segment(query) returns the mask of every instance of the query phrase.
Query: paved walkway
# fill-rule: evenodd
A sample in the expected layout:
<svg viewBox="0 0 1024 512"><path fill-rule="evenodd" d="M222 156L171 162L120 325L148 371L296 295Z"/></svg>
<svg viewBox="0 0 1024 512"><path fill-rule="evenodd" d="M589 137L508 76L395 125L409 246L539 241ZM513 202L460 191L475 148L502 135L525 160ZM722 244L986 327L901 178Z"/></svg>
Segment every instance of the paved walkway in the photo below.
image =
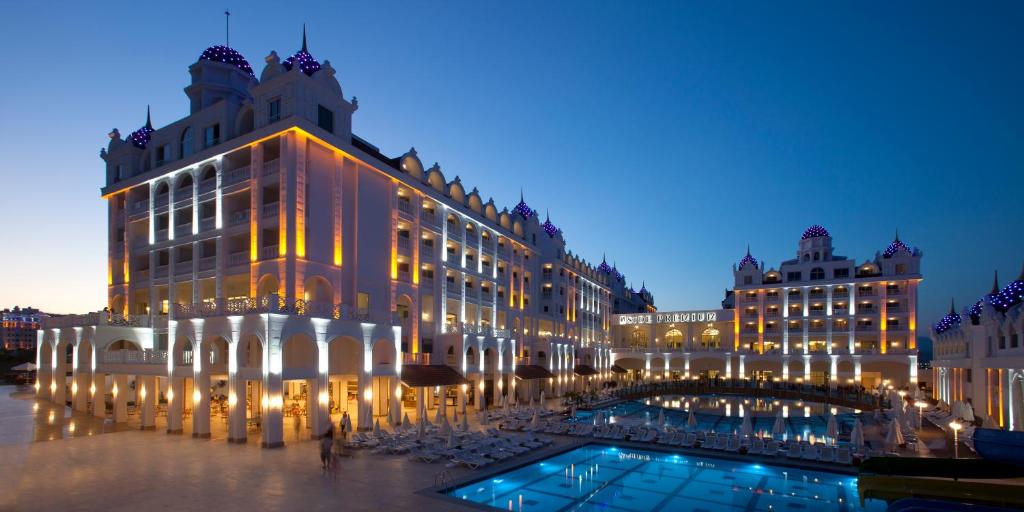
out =
<svg viewBox="0 0 1024 512"><path fill-rule="evenodd" d="M320 467L317 442L311 441L292 443L281 449L266 450L253 443L235 445L219 440L203 440L151 431L127 430L104 433L103 426L82 415L68 413L62 422L58 414L51 423L46 401L33 411L34 400L25 392L9 397L13 388L0 386L0 424L12 429L0 446L0 511L92 511L96 510L144 512L192 510L304 510L416 510L471 510L415 492L433 486L435 475L445 469L443 465L412 462L405 457L356 452L353 457L344 459L339 474L324 474ZM451 478L461 478L470 473L466 469L449 470ZM68 428L73 421L78 424L69 435Z"/></svg>

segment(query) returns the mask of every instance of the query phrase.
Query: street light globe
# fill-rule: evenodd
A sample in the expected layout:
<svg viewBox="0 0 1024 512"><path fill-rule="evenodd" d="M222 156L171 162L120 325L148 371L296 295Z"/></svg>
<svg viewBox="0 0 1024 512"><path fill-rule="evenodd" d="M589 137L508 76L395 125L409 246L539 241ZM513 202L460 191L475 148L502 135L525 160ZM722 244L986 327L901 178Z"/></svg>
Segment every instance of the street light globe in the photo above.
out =
<svg viewBox="0 0 1024 512"><path fill-rule="evenodd" d="M964 426L958 421L955 420L949 423L949 427L955 431L959 431Z"/></svg>

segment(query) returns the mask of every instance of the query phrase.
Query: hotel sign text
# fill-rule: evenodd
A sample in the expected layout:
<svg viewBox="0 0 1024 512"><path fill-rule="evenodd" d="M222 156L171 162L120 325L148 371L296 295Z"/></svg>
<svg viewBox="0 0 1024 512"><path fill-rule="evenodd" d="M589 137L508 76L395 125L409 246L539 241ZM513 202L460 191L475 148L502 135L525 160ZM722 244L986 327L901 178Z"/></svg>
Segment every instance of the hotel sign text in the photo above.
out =
<svg viewBox="0 0 1024 512"><path fill-rule="evenodd" d="M718 320L718 311L685 311L683 312L674 312L643 314L629 314L617 315L617 325L637 325L700 322L714 322Z"/></svg>

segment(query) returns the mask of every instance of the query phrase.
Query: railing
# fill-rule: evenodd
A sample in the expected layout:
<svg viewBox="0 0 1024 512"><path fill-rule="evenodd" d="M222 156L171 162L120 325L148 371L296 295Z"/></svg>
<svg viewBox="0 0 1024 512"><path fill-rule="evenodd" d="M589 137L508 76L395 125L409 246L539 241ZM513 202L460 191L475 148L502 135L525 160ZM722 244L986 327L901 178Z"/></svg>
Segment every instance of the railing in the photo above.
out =
<svg viewBox="0 0 1024 512"><path fill-rule="evenodd" d="M106 311L100 311L84 314L56 316L44 318L41 323L42 328L57 328L87 326L102 325L140 327L150 327L150 318L146 315L139 316L129 315L127 316Z"/></svg>
<svg viewBox="0 0 1024 512"><path fill-rule="evenodd" d="M200 182L199 189L199 194L205 194L214 191L216 188L216 179L208 179Z"/></svg>
<svg viewBox="0 0 1024 512"><path fill-rule="evenodd" d="M266 246L261 248L260 253L261 259L275 259L279 257L279 245L274 245L272 246Z"/></svg>
<svg viewBox="0 0 1024 512"><path fill-rule="evenodd" d="M216 256L211 256L207 257L200 258L199 265L199 270L209 270L215 268L216 264Z"/></svg>
<svg viewBox="0 0 1024 512"><path fill-rule="evenodd" d="M250 213L250 209L246 209L233 212L229 215L229 225L233 226L249 222Z"/></svg>
<svg viewBox="0 0 1024 512"><path fill-rule="evenodd" d="M270 218L279 215L279 202L274 202L263 205L262 210L262 214L263 218Z"/></svg>
<svg viewBox="0 0 1024 512"><path fill-rule="evenodd" d="M130 214L136 214L145 212L148 210L149 202L147 198L143 200L137 201L132 204L131 210Z"/></svg>
<svg viewBox="0 0 1024 512"><path fill-rule="evenodd" d="M168 265L161 265L156 267L154 274L154 277L157 278L167 277L168 273Z"/></svg>
<svg viewBox="0 0 1024 512"><path fill-rule="evenodd" d="M346 305L286 298L273 294L258 298L222 299L209 300L199 303L174 305L175 318L182 319L260 313L275 313L340 320L356 320L395 325L401 324L397 313L377 313L359 312Z"/></svg>
<svg viewBox="0 0 1024 512"><path fill-rule="evenodd" d="M408 237L398 236L397 239L398 243L397 244L399 249L402 249L408 251L410 248L410 240Z"/></svg>
<svg viewBox="0 0 1024 512"><path fill-rule="evenodd" d="M280 159L275 159L264 162L262 166L262 176L269 176L278 173L280 169Z"/></svg>
<svg viewBox="0 0 1024 512"><path fill-rule="evenodd" d="M413 213L411 201L400 199L396 202L398 202L398 207L399 211L406 213L411 215Z"/></svg>
<svg viewBox="0 0 1024 512"><path fill-rule="evenodd" d="M833 298L836 299L843 298L847 298L849 294L845 291L834 291L833 294Z"/></svg>
<svg viewBox="0 0 1024 512"><path fill-rule="evenodd" d="M175 275L179 275L191 273L193 268L193 262L190 258L189 260L177 262L175 266Z"/></svg>
<svg viewBox="0 0 1024 512"><path fill-rule="evenodd" d="M155 234L155 239L158 241L164 241L168 239L167 234L168 236L168 231L165 227L164 229L158 229Z"/></svg>
<svg viewBox="0 0 1024 512"><path fill-rule="evenodd" d="M192 222L186 222L188 223L178 224L175 228L175 237L180 238L190 236L192 235Z"/></svg>
<svg viewBox="0 0 1024 512"><path fill-rule="evenodd" d="M420 215L421 221L437 226L438 222L438 217L436 213L426 209L422 209Z"/></svg>
<svg viewBox="0 0 1024 512"><path fill-rule="evenodd" d="M402 365L430 365L430 353L408 353L402 352Z"/></svg>
<svg viewBox="0 0 1024 512"><path fill-rule="evenodd" d="M857 333L858 332L874 332L878 331L878 327L873 325L857 325L855 329Z"/></svg>
<svg viewBox="0 0 1024 512"><path fill-rule="evenodd" d="M612 392L620 398L627 399L636 399L652 396L674 394L693 395L716 394L741 394L745 396L762 397L819 402L856 409L871 410L882 406L881 398L877 397L858 386L796 384L787 382L772 382L743 379L728 379L700 377L693 379L684 379L644 384L638 383L628 384Z"/></svg>
<svg viewBox="0 0 1024 512"><path fill-rule="evenodd" d="M204 218L200 220L200 232L204 232L211 231L215 228L215 223L216 219L212 217L208 218Z"/></svg>
<svg viewBox="0 0 1024 512"><path fill-rule="evenodd" d="M250 253L246 251L229 254L228 261L229 266L235 266L248 264L250 259Z"/></svg>
<svg viewBox="0 0 1024 512"><path fill-rule="evenodd" d="M120 350L99 352L99 363L104 364L132 364L155 365L167 365L167 353L165 350L143 349L145 350Z"/></svg>
<svg viewBox="0 0 1024 512"><path fill-rule="evenodd" d="M251 176L251 167L247 165L232 170L224 174L222 178L222 187L226 187L233 184L244 181L249 180Z"/></svg>

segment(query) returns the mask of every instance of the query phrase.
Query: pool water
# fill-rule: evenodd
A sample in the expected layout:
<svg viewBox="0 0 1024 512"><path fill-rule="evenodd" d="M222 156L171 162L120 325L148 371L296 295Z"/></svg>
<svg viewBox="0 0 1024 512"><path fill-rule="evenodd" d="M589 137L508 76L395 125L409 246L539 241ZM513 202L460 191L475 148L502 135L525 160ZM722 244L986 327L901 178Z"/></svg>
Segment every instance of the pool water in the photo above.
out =
<svg viewBox="0 0 1024 512"><path fill-rule="evenodd" d="M679 511L802 510L814 512L839 511L883 511L888 507L884 501L868 500L862 508L857 492L857 478L853 476L747 462L591 444L473 483L453 489L448 494L453 497L504 510L542 512L589 510L620 511Z"/></svg>
<svg viewBox="0 0 1024 512"><path fill-rule="evenodd" d="M750 415L754 434L771 434L777 413L782 410L787 430L784 439L794 438L807 439L811 434L818 438L826 437L828 415L835 414L840 432L851 432L855 420L861 413L852 409L802 401L711 395L691 396L667 395L640 401L624 402L602 409L605 422L627 426L642 425L657 421L660 411L664 410L666 425L679 428L685 428L689 412L692 408L698 423L694 430L722 433L732 433L740 430L744 415ZM592 421L595 411L581 411L576 414L579 421Z"/></svg>

